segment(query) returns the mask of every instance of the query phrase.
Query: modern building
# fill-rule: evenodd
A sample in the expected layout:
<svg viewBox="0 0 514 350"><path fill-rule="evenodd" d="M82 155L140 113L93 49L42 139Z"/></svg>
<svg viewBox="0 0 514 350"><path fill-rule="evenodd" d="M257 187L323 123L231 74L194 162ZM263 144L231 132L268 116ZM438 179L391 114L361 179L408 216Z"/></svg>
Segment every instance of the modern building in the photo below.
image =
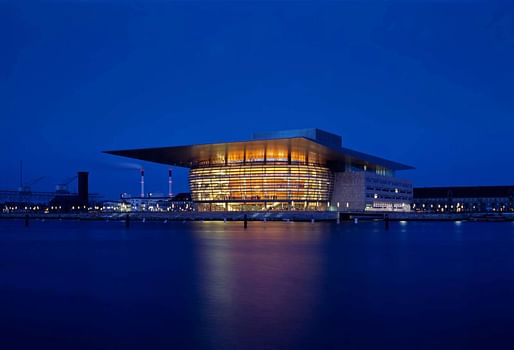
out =
<svg viewBox="0 0 514 350"><path fill-rule="evenodd" d="M436 187L414 188L414 192L413 209L416 211L429 212L501 212L514 211L514 186L470 186L466 187Z"/></svg>
<svg viewBox="0 0 514 350"><path fill-rule="evenodd" d="M247 141L111 151L105 153L169 165L189 168L189 183L193 201L198 211L254 211L277 210L324 210L361 211L365 210L406 211L410 210L412 198L412 186L409 181L395 177L395 171L413 169L413 167L342 147L341 136L317 129L303 129L254 134L254 139Z"/></svg>

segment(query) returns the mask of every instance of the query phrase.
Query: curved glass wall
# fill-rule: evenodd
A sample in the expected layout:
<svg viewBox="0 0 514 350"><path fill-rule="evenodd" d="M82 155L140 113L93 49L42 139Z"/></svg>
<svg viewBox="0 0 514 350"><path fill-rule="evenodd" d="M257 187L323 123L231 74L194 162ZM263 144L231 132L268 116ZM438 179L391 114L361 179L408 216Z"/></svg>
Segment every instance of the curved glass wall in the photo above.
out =
<svg viewBox="0 0 514 350"><path fill-rule="evenodd" d="M224 205L225 210L248 210L285 209L289 208L310 209L312 202L319 203L325 206L331 195L333 180L332 173L328 168L311 165L277 164L242 164L239 165L202 167L191 169L189 176L190 187L193 201L198 202L220 203L235 202L230 206ZM204 208L200 206L200 210L223 210L218 207L209 206ZM281 203L287 202L286 207ZM254 204L260 202L265 204Z"/></svg>

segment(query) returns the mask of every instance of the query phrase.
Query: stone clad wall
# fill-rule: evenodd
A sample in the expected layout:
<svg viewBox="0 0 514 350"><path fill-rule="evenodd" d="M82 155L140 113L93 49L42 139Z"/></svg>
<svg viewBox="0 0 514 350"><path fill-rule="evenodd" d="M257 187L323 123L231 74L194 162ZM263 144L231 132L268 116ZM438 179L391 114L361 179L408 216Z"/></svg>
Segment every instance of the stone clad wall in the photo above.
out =
<svg viewBox="0 0 514 350"><path fill-rule="evenodd" d="M339 202L339 210L344 211L349 210L353 211L358 210L364 210L366 202L365 193L365 172L336 172L334 178L334 185L331 203L335 207Z"/></svg>

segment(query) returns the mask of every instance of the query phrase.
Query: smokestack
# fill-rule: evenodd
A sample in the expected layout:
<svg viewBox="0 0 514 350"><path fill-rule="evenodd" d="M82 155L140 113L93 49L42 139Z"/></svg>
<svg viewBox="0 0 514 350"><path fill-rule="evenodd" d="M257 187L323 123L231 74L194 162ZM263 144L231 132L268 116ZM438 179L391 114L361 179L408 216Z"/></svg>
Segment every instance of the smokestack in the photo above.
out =
<svg viewBox="0 0 514 350"><path fill-rule="evenodd" d="M168 194L171 199L172 196L172 171L171 167L168 171Z"/></svg>
<svg viewBox="0 0 514 350"><path fill-rule="evenodd" d="M144 170L145 169L141 168L141 173L140 171L141 177L141 197L142 199L145 195L144 188Z"/></svg>
<svg viewBox="0 0 514 350"><path fill-rule="evenodd" d="M77 173L78 181L78 194L79 204L82 206L88 206L88 172L81 171Z"/></svg>
<svg viewBox="0 0 514 350"><path fill-rule="evenodd" d="M23 186L23 162L24 161L20 160L20 188L24 187Z"/></svg>

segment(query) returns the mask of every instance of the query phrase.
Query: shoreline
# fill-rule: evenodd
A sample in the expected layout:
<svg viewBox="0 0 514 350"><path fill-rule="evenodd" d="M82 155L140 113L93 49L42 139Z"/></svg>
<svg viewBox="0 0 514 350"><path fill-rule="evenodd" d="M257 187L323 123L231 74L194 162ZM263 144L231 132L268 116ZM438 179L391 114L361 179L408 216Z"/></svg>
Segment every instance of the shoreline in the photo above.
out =
<svg viewBox="0 0 514 350"><path fill-rule="evenodd" d="M491 222L514 222L514 212L498 213L458 213L450 214L409 212L405 213L391 212L337 212L333 211L315 212L289 212L160 212L100 213L96 212L82 213L0 213L0 220L9 220L14 219L29 220L33 219L56 220L112 221L221 221L259 221L328 222L373 221L468 221Z"/></svg>

